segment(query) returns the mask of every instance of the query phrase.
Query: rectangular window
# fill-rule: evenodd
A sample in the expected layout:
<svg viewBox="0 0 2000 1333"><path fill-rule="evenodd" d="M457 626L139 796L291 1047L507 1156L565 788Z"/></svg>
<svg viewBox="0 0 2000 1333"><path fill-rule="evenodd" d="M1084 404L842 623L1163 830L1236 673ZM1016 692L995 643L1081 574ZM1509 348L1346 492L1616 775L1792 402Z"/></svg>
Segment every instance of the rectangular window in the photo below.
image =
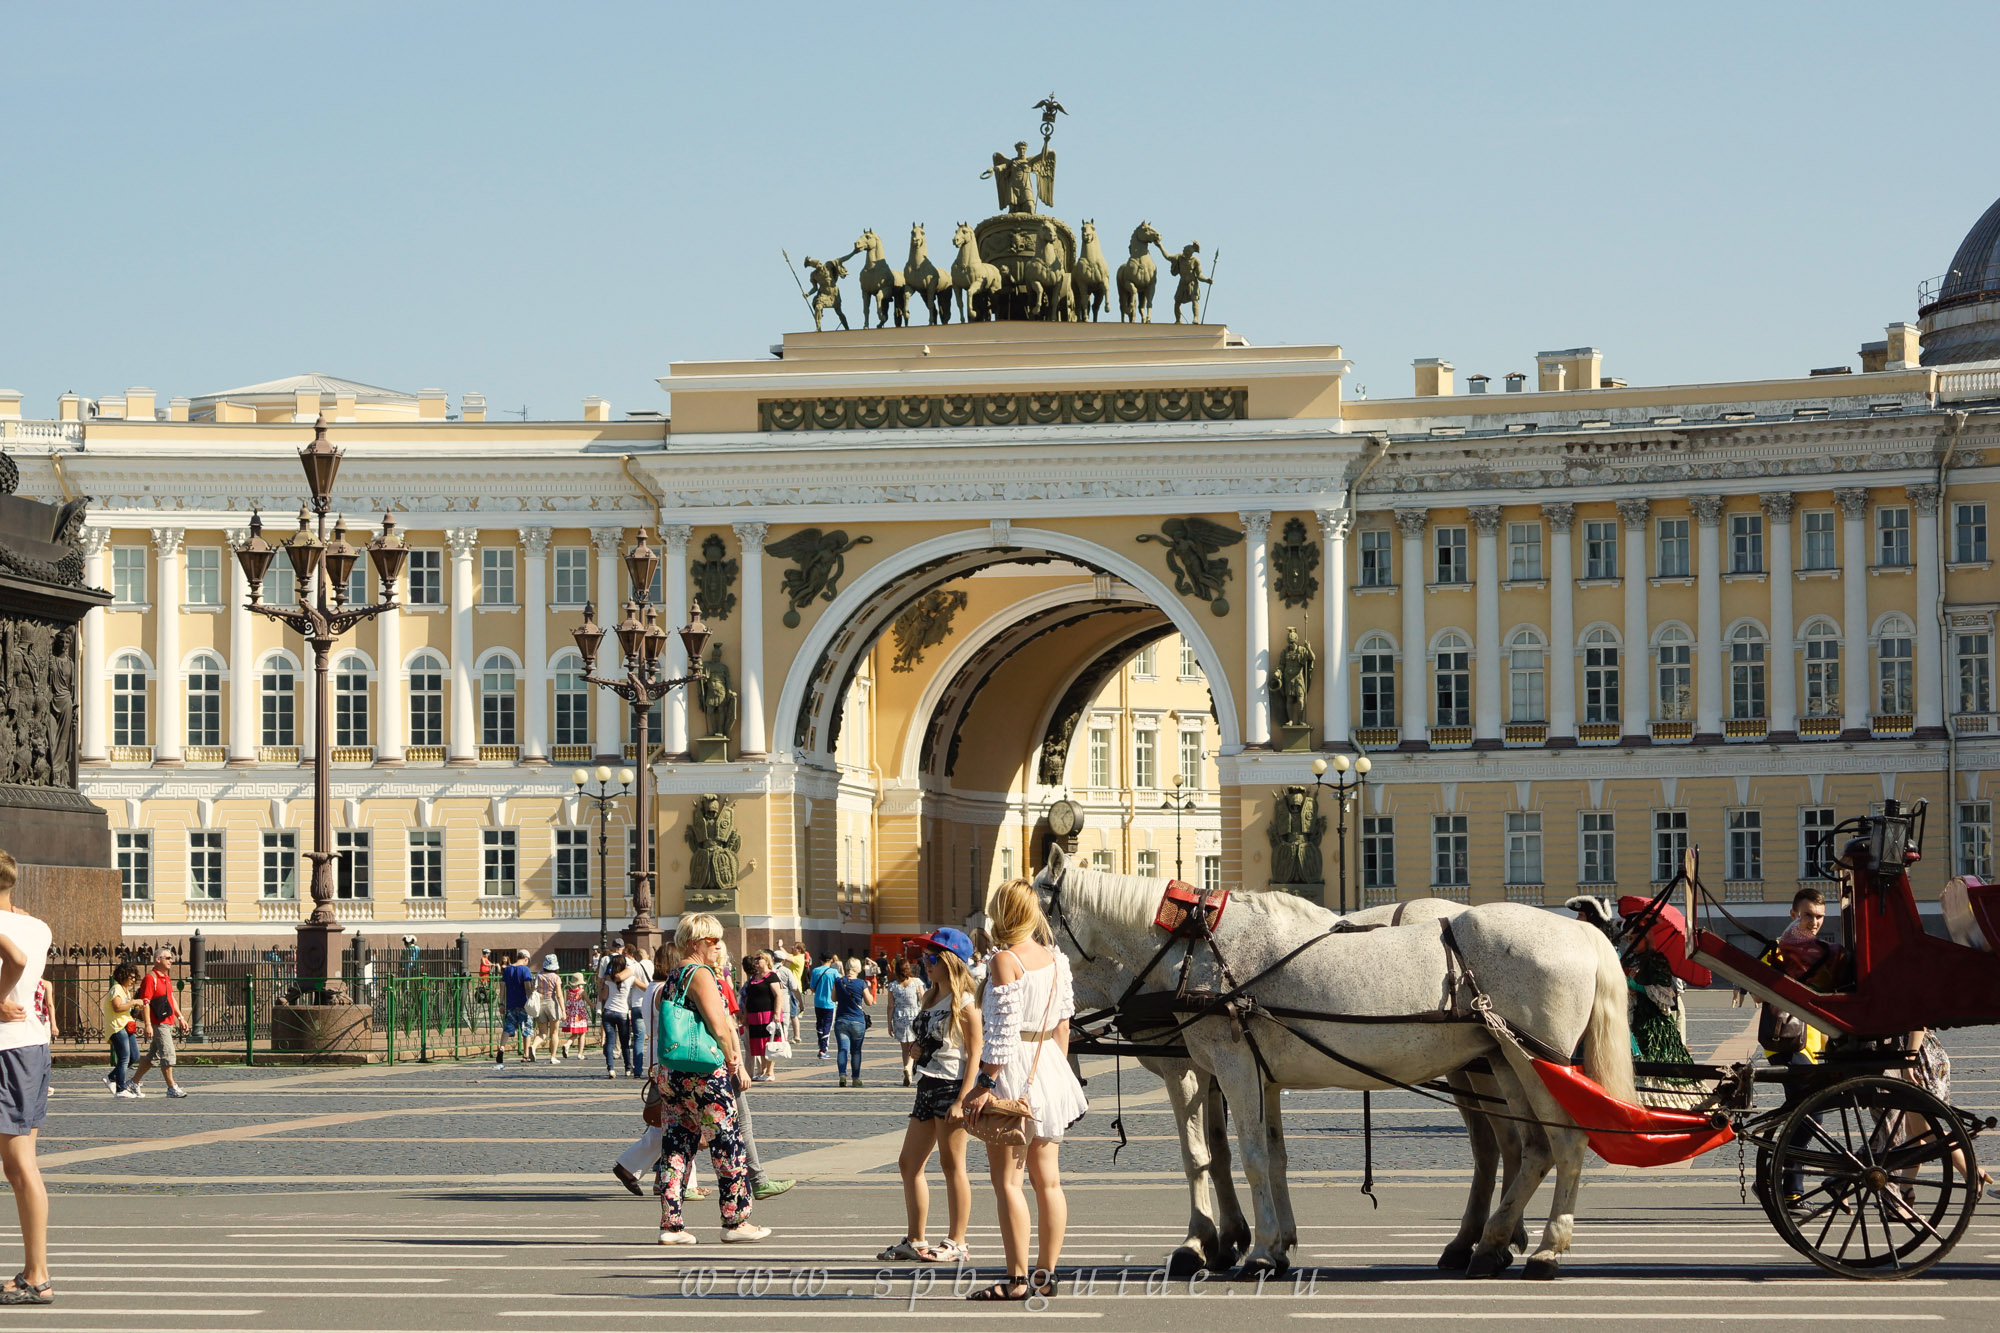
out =
<svg viewBox="0 0 2000 1333"><path fill-rule="evenodd" d="M1180 662L1179 675L1182 680L1198 680L1204 678L1195 649L1191 643L1184 640L1180 642L1179 656Z"/></svg>
<svg viewBox="0 0 2000 1333"><path fill-rule="evenodd" d="M1687 720L1692 714L1692 644L1683 633L1673 638L1662 637L1657 650L1657 703L1659 720Z"/></svg>
<svg viewBox="0 0 2000 1333"><path fill-rule="evenodd" d="M1992 712L1991 691L1991 634L1983 630L1954 634L1958 687L1958 714L1984 714Z"/></svg>
<svg viewBox="0 0 2000 1333"><path fill-rule="evenodd" d="M1184 788L1193 791L1201 790L1204 784L1204 730L1187 729L1179 732L1179 771Z"/></svg>
<svg viewBox="0 0 2000 1333"><path fill-rule="evenodd" d="M358 560L350 572L345 593L346 603L350 605L364 604L368 601L367 580L368 560Z"/></svg>
<svg viewBox="0 0 2000 1333"><path fill-rule="evenodd" d="M1802 517L1803 533L1803 568L1816 570L1836 568L1838 563L1836 540L1835 513L1831 510L1805 511Z"/></svg>
<svg viewBox="0 0 2000 1333"><path fill-rule="evenodd" d="M1688 845L1688 813L1683 810L1655 811L1653 821L1653 882L1663 884L1671 882L1679 875Z"/></svg>
<svg viewBox="0 0 2000 1333"><path fill-rule="evenodd" d="M1393 585L1392 534L1389 530L1365 530L1360 535L1358 576L1361 587L1384 587Z"/></svg>
<svg viewBox="0 0 2000 1333"><path fill-rule="evenodd" d="M1112 786L1111 741L1112 732L1107 728L1093 727L1089 734L1088 772L1089 786L1093 788L1108 788Z"/></svg>
<svg viewBox="0 0 2000 1333"><path fill-rule="evenodd" d="M628 872L637 867L638 838L636 829L628 829L626 838L625 853ZM854 839L848 838L848 847L850 875L846 883L857 884L863 881L863 865L854 856ZM654 877L657 884L658 877L657 857L658 845L658 829L652 827L649 831L649 859L647 869Z"/></svg>
<svg viewBox="0 0 2000 1333"><path fill-rule="evenodd" d="M187 741L188 745L213 746L221 745L220 706L220 673L213 659L203 655L193 663L187 675Z"/></svg>
<svg viewBox="0 0 2000 1333"><path fill-rule="evenodd" d="M1610 636L1604 631L1593 631L1587 638L1584 653L1584 721L1589 724L1605 725L1618 723L1621 717L1619 699L1619 650L1617 646L1599 641Z"/></svg>
<svg viewBox="0 0 2000 1333"><path fill-rule="evenodd" d="M188 547L185 552L185 604L189 606L209 607L221 605L221 549L214 547Z"/></svg>
<svg viewBox="0 0 2000 1333"><path fill-rule="evenodd" d="M1609 579L1618 577L1618 524L1614 521L1593 521L1584 523L1584 579Z"/></svg>
<svg viewBox="0 0 2000 1333"><path fill-rule="evenodd" d="M1101 849L1091 852L1091 861L1092 869L1106 873L1115 873L1113 855L1111 851Z"/></svg>
<svg viewBox="0 0 2000 1333"><path fill-rule="evenodd" d="M1469 848L1468 815L1439 815L1433 817L1433 884L1443 886L1466 885L1469 881Z"/></svg>
<svg viewBox="0 0 2000 1333"><path fill-rule="evenodd" d="M1878 541L1878 564L1887 567L1907 566L1911 563L1910 548L1909 510L1905 507L1886 507L1876 510Z"/></svg>
<svg viewBox="0 0 2000 1333"><path fill-rule="evenodd" d="M264 900L296 900L298 896L297 872L298 850L298 833L291 830L264 831L261 836L262 865L261 896Z"/></svg>
<svg viewBox="0 0 2000 1333"><path fill-rule="evenodd" d="M1440 527L1434 530L1435 554L1435 582L1441 584L1462 584L1469 581L1467 556L1467 530L1462 527Z"/></svg>
<svg viewBox="0 0 2000 1333"><path fill-rule="evenodd" d="M515 551L511 548L483 548L481 552L481 605L492 607L510 607L516 605L515 588Z"/></svg>
<svg viewBox="0 0 2000 1333"><path fill-rule="evenodd" d="M1729 845L1728 879L1740 882L1755 882L1763 880L1761 812L1752 810L1737 810L1728 813Z"/></svg>
<svg viewBox="0 0 2000 1333"><path fill-rule="evenodd" d="M128 606L146 604L146 552L144 547L134 546L112 547L112 590L114 604Z"/></svg>
<svg viewBox="0 0 2000 1333"><path fill-rule="evenodd" d="M1397 726L1395 656L1383 636L1371 635L1363 644L1359 655L1361 710L1361 726L1368 728L1388 728Z"/></svg>
<svg viewBox="0 0 2000 1333"><path fill-rule="evenodd" d="M1992 840L1992 806L1990 802L1965 802L1958 806L1957 870L1960 875L1968 875L1990 880L1993 873Z"/></svg>
<svg viewBox="0 0 2000 1333"><path fill-rule="evenodd" d="M1531 523L1508 523L1509 569L1508 577L1512 580L1533 580L1542 578L1542 524Z"/></svg>
<svg viewBox="0 0 2000 1333"><path fill-rule="evenodd" d="M589 549L582 547L557 547L553 552L553 606L579 606L589 600Z"/></svg>
<svg viewBox="0 0 2000 1333"><path fill-rule="evenodd" d="M1542 884L1543 878L1542 815L1538 812L1514 812L1506 814L1507 855L1507 882L1511 884Z"/></svg>
<svg viewBox="0 0 2000 1333"><path fill-rule="evenodd" d="M1135 874L1147 878L1158 878L1160 874L1159 854L1156 850L1147 849L1137 851L1135 855Z"/></svg>
<svg viewBox="0 0 2000 1333"><path fill-rule="evenodd" d="M150 901L152 897L152 839L149 831L119 831L114 835L115 863L121 879L121 896L124 901L139 902Z"/></svg>
<svg viewBox="0 0 2000 1333"><path fill-rule="evenodd" d="M518 833L512 829L482 829L482 896L490 898L516 896L518 892Z"/></svg>
<svg viewBox="0 0 2000 1333"><path fill-rule="evenodd" d="M587 897L590 891L589 878L589 831L581 828L559 828L554 831L553 895L559 898Z"/></svg>
<svg viewBox="0 0 2000 1333"><path fill-rule="evenodd" d="M1000 874L1003 882L1013 879L1015 875L1015 864L1014 849L1010 847L1004 847L999 850L1000 866Z"/></svg>
<svg viewBox="0 0 2000 1333"><path fill-rule="evenodd" d="M414 606L442 606L444 601L442 590L442 563L443 552L441 548L414 548L409 551L407 565L407 604Z"/></svg>
<svg viewBox="0 0 2000 1333"><path fill-rule="evenodd" d="M1134 750L1133 783L1135 787L1143 789L1157 788L1158 782L1157 761L1158 733L1152 729L1139 729L1134 732Z"/></svg>
<svg viewBox="0 0 2000 1333"><path fill-rule="evenodd" d="M1135 679L1152 679L1157 677L1157 644L1150 644L1136 652L1132 661L1132 674Z"/></svg>
<svg viewBox="0 0 2000 1333"><path fill-rule="evenodd" d="M1363 888L1392 888L1396 882L1394 823L1391 817L1364 816L1361 821L1360 867Z"/></svg>
<svg viewBox="0 0 2000 1333"><path fill-rule="evenodd" d="M1828 877L1830 873L1828 861L1838 851L1824 840L1835 824L1835 811L1832 807L1802 808L1800 826L1799 878L1804 879L1816 879Z"/></svg>
<svg viewBox="0 0 2000 1333"><path fill-rule="evenodd" d="M297 582L295 572L288 559L280 555L267 569L262 585L261 600L274 606L294 606L298 604Z"/></svg>
<svg viewBox="0 0 2000 1333"><path fill-rule="evenodd" d="M1580 814L1580 883L1611 884L1616 882L1614 818L1611 812L1585 811Z"/></svg>
<svg viewBox="0 0 2000 1333"><path fill-rule="evenodd" d="M1981 502L1955 504L1954 509L1952 560L1956 563L1982 562L1988 559L1987 506Z"/></svg>
<svg viewBox="0 0 2000 1333"><path fill-rule="evenodd" d="M221 901L224 897L223 833L219 830L198 830L189 832L189 878L187 895L188 901Z"/></svg>
<svg viewBox="0 0 2000 1333"><path fill-rule="evenodd" d="M1219 892L1221 888L1221 859L1219 855L1210 854L1199 857L1202 890L1210 893Z"/></svg>
<svg viewBox="0 0 2000 1333"><path fill-rule="evenodd" d="M261 673L260 688L261 745L271 747L288 747L297 744L296 721L296 679L287 663L273 658Z"/></svg>
<svg viewBox="0 0 2000 1333"><path fill-rule="evenodd" d="M335 866L335 898L343 900L361 900L372 898L372 834L367 831L334 831Z"/></svg>
<svg viewBox="0 0 2000 1333"><path fill-rule="evenodd" d="M442 899L444 895L444 834L438 830L419 830L408 833L408 897L414 899Z"/></svg>
<svg viewBox="0 0 2000 1333"><path fill-rule="evenodd" d="M1689 521L1683 518L1659 519L1656 526L1657 545L1656 562L1656 574L1661 577L1688 577L1690 569Z"/></svg>
<svg viewBox="0 0 2000 1333"><path fill-rule="evenodd" d="M1730 519L1731 558L1730 572L1735 573L1763 573L1763 519L1761 514L1731 514Z"/></svg>

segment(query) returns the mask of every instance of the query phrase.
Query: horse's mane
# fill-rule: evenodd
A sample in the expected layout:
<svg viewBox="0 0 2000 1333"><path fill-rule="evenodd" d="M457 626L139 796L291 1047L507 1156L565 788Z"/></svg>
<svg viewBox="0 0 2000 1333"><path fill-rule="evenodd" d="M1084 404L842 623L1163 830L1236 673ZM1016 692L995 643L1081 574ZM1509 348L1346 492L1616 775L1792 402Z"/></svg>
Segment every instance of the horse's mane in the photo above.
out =
<svg viewBox="0 0 2000 1333"><path fill-rule="evenodd" d="M1151 920L1167 881L1162 878L1098 871L1070 859L1064 868L1065 883L1073 879L1078 889L1099 894L1102 900L1130 904L1133 925ZM1232 901L1254 905L1273 919L1272 924L1280 928L1292 927L1325 929L1338 915L1295 894L1281 890L1238 889L1231 894Z"/></svg>

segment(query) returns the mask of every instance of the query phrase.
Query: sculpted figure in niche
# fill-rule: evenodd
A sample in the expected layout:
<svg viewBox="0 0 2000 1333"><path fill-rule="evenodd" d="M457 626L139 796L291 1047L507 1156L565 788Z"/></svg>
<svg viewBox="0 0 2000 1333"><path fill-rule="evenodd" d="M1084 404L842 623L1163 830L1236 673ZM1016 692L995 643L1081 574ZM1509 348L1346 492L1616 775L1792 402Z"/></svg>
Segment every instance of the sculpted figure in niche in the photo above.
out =
<svg viewBox="0 0 2000 1333"><path fill-rule="evenodd" d="M1304 786L1292 786L1283 789L1268 830L1272 851L1272 882L1280 884L1315 884L1323 882L1323 863L1320 843L1326 831L1327 819L1317 811L1317 802L1312 789Z"/></svg>
<svg viewBox="0 0 2000 1333"><path fill-rule="evenodd" d="M1288 627L1286 643L1279 653L1272 673L1270 686L1274 705L1283 726L1302 727L1309 725L1307 715L1310 691L1316 668L1316 656L1311 648L1299 638L1296 627Z"/></svg>
<svg viewBox="0 0 2000 1333"><path fill-rule="evenodd" d="M741 843L741 836L735 828L733 801L713 794L700 797L684 835L691 852L689 895L702 895L698 901L711 904L733 895L738 885Z"/></svg>
<svg viewBox="0 0 2000 1333"><path fill-rule="evenodd" d="M733 729L737 718L738 694L732 687L730 672L722 660L722 644L715 643L699 684L698 705L704 715L710 736L727 737Z"/></svg>

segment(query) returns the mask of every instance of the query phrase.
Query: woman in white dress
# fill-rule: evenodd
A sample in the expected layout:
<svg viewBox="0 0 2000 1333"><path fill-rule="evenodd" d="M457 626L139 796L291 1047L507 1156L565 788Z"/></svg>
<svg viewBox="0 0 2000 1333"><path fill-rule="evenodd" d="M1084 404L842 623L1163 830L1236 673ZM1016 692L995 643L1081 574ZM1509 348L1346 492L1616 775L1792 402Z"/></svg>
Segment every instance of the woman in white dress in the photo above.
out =
<svg viewBox="0 0 2000 1333"><path fill-rule="evenodd" d="M983 992L981 1070L972 1091L962 1100L963 1115L971 1120L991 1097L1025 1099L1034 1113L1026 1147L988 1145L989 1170L996 1196L1008 1277L971 1295L974 1300L1020 1301L1057 1294L1056 1270L1066 1229L1066 1202L1060 1183L1058 1155L1062 1134L1086 1112L1088 1103L1068 1060L1068 1020L1076 1010L1068 961L1048 946L1053 937L1030 882L1016 878L992 890L985 904L995 948ZM1024 1165L1038 1202L1037 1261L1032 1271L1028 1265L1029 1215L1021 1179Z"/></svg>

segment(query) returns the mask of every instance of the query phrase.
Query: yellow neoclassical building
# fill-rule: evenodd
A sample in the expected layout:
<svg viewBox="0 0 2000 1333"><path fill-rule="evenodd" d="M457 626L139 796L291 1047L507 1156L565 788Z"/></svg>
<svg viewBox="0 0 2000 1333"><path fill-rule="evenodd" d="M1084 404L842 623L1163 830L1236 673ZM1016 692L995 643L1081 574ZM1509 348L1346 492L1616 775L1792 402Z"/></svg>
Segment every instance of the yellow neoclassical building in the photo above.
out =
<svg viewBox="0 0 2000 1333"><path fill-rule="evenodd" d="M731 921L745 942L803 936L818 947L965 920L990 884L1038 864L1058 801L1079 815L1078 850L1115 870L1261 886L1272 880L1274 810L1319 754L1367 752L1374 766L1347 813L1345 865L1327 833L1325 878L1360 903L1430 895L1557 904L1574 892L1644 892L1697 843L1708 882L1749 918L1781 917L1799 881L1816 879L1815 833L1888 797L1933 803L1928 897L1950 871L1989 875L1997 752L1990 510L2000 498L2000 363L1967 358L2000 284L1960 280L1835 373L1717 384L1638 386L1607 376L1597 348L1550 350L1500 386L1421 360L1410 398L1355 398L1338 345L1264 347L1215 324L1006 321L788 334L772 356L672 365L661 410L619 419L597 398L572 422L488 422L477 394L403 393L312 375L184 399L64 397L45 421L0 395L0 437L36 497L89 495L88 579L114 595L87 623L81 664L84 789L110 813L130 933L280 938L300 916L298 852L311 844L309 754L331 749L340 918L365 934L502 944L595 939L602 875L614 925L629 915L621 878L636 848L621 810L606 859L571 770L638 760L624 707L585 683L570 629L629 594L620 555L644 529L664 555L654 596L670 626L699 598L737 697L725 735L678 697L662 708L655 816L662 919L681 910L696 802L726 801L742 844ZM297 454L320 417L345 456L336 499L363 538L391 510L412 551L401 606L344 641L327 734L314 734L301 642L251 612L233 552L257 506L281 533L300 498ZM295 598L280 561L261 594ZM1946 355L1921 350L1932 328L1950 331Z"/></svg>

